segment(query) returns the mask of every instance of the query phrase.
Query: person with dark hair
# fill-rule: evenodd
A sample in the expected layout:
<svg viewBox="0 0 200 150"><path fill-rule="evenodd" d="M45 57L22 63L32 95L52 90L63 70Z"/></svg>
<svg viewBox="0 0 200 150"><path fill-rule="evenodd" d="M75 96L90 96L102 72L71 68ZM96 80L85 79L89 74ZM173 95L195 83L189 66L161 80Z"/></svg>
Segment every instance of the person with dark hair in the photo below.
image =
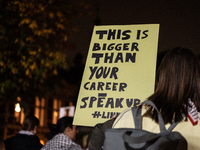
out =
<svg viewBox="0 0 200 150"><path fill-rule="evenodd" d="M200 150L200 141L199 143L200 135L200 123L198 123L200 113L200 68L199 61L195 54L191 50L179 47L178 47L171 50L166 54L161 63L158 69L156 77L156 84L155 91L152 95L148 97L148 100L151 100L156 106L160 112L167 128L173 122L181 122L172 130L180 132L184 136L188 143L188 150ZM142 129L153 132L158 133L160 132L157 115L155 111L152 107L148 106L144 106L142 110L143 118L142 125ZM134 122L132 113L130 107L128 109L122 112L116 119L112 127L113 128L134 128ZM182 114L184 114L184 118Z"/></svg>
<svg viewBox="0 0 200 150"><path fill-rule="evenodd" d="M76 125L72 125L73 121L73 117L63 117L58 120L56 125L51 126L50 130L51 130L50 134L49 135L49 139L42 149L40 150L82 150L81 146L77 144L74 142L76 137L77 132Z"/></svg>
<svg viewBox="0 0 200 150"><path fill-rule="evenodd" d="M39 127L39 122L38 118L37 118L33 115L30 115L26 116L23 122L22 129L19 133L12 137L4 141L6 150L39 150L41 149L43 145L41 144L39 139L37 135L36 136L37 130L38 125Z"/></svg>

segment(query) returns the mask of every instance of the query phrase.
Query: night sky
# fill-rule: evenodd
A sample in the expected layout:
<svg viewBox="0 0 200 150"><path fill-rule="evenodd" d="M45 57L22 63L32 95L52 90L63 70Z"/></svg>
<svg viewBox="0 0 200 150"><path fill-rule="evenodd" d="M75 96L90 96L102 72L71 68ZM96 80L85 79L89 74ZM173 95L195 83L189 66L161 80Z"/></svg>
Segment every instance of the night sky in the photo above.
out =
<svg viewBox="0 0 200 150"><path fill-rule="evenodd" d="M192 49L196 54L200 54L200 0L85 0L91 3L93 7L94 13L92 16L84 16L79 20L73 23L79 26L79 31L75 35L74 39L72 41L77 45L73 51L69 51L69 55L74 56L76 52L81 52L86 60L86 58L90 43L91 34L94 26L94 21L98 16L101 21L99 25L117 25L140 24L160 24L159 38L158 45L158 53L162 52L175 47L179 46ZM96 11L96 6L99 6L99 11Z"/></svg>

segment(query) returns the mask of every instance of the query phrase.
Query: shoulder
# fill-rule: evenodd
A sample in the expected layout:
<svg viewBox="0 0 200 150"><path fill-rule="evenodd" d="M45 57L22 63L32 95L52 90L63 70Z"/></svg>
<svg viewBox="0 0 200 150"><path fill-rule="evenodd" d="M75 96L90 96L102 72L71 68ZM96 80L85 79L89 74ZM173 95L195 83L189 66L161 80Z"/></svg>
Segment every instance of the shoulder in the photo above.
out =
<svg viewBox="0 0 200 150"><path fill-rule="evenodd" d="M173 131L175 131L179 132L184 136L188 143L188 148L189 150L200 149L200 141L199 143L200 135L200 120L199 120L197 125L193 125L188 118L188 121L183 121L178 124L174 129ZM198 116L200 116L200 113L198 113Z"/></svg>
<svg viewBox="0 0 200 150"><path fill-rule="evenodd" d="M115 120L113 124L112 128L117 128L121 127L119 128L126 127L126 128L129 127L131 125L132 128L133 126L133 117L132 113L131 108L128 108L126 109L120 113L120 114Z"/></svg>
<svg viewBox="0 0 200 150"><path fill-rule="evenodd" d="M130 107L126 109L120 113L120 114L116 119L113 124L112 128L134 128L135 126L134 120L132 112L132 107ZM142 107L142 112L141 116L142 115L146 112L146 108L144 104Z"/></svg>
<svg viewBox="0 0 200 150"><path fill-rule="evenodd" d="M22 141L27 139L28 138L30 137L28 135L16 134L16 135L9 138L5 140L5 143L9 143L17 141Z"/></svg>
<svg viewBox="0 0 200 150"><path fill-rule="evenodd" d="M61 147L65 148L69 148L70 146L74 144L75 146L75 144L68 136L63 133L58 133L58 134L54 136L51 140L47 141L47 142L43 148L44 149L48 149L52 147L53 146L56 148L61 148Z"/></svg>
<svg viewBox="0 0 200 150"><path fill-rule="evenodd" d="M66 141L70 140L68 136L63 133L59 133L55 135L52 139L47 142L52 143L56 141Z"/></svg>
<svg viewBox="0 0 200 150"><path fill-rule="evenodd" d="M39 150L42 146L42 145L39 140L39 138L35 135L30 135L20 134L16 134L16 135L6 140L5 140L4 144L5 142L5 146L6 148L10 147L19 148L21 147L29 149L27 148L31 147L35 149L35 150Z"/></svg>

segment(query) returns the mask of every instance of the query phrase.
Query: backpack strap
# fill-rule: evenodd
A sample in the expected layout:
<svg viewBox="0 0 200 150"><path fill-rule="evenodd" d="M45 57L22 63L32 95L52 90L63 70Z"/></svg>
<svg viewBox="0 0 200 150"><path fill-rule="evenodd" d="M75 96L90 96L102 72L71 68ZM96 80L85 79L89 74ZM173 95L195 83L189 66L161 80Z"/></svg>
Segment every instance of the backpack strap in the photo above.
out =
<svg viewBox="0 0 200 150"><path fill-rule="evenodd" d="M137 113L141 113L141 109L137 110L139 108L133 107L132 108L132 112L135 125L135 129L141 129L142 127L142 120L141 119L143 118L138 115L136 115L137 111L139 112ZM167 131L171 132L177 125L179 122L173 122L167 130Z"/></svg>
<svg viewBox="0 0 200 150"><path fill-rule="evenodd" d="M141 109L139 109L136 107L132 107L132 112L135 125L135 129L141 129L142 127L142 119L141 115L136 114L138 113L141 114Z"/></svg>
<svg viewBox="0 0 200 150"><path fill-rule="evenodd" d="M173 122L169 127L167 130L167 131L171 132L176 126L179 122Z"/></svg>
<svg viewBox="0 0 200 150"><path fill-rule="evenodd" d="M142 106L145 104L147 104L153 107L157 112L159 121L160 129L161 133L162 131L165 132L166 130L165 125L161 115L157 108L153 102L149 100L147 100L143 102L137 107L132 107L131 110L132 108L132 113L135 125L135 129L142 129L142 115L141 117L142 111ZM171 132L179 123L180 122L173 122L167 130L167 131ZM186 115L182 113L182 117L184 118L185 116Z"/></svg>
<svg viewBox="0 0 200 150"><path fill-rule="evenodd" d="M180 122L173 122L167 130L167 131L171 132L179 123ZM182 113L182 117L184 118L185 116L186 115Z"/></svg>
<svg viewBox="0 0 200 150"><path fill-rule="evenodd" d="M160 129L161 132L165 132L167 131L162 117L159 111L153 102L149 100L145 100L147 101L143 101L138 107L132 107L132 112L135 125L135 128L138 129L142 129L142 118L141 114L142 110L142 106L145 104L147 104L153 107L156 111L158 116L158 120Z"/></svg>

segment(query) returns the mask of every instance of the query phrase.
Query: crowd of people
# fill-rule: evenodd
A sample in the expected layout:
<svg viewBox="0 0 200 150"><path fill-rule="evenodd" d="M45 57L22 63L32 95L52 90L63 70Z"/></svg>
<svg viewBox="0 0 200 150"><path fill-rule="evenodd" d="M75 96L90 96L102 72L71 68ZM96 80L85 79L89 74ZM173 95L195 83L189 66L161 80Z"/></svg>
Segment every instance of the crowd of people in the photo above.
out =
<svg viewBox="0 0 200 150"><path fill-rule="evenodd" d="M154 103L160 112L167 127L174 122L180 122L173 130L181 133L187 141L188 145L188 150L200 150L200 123L198 123L200 113L200 67L199 60L195 54L190 50L185 48L177 47L168 52L163 59L157 71L155 87L155 92L147 98ZM22 130L15 136L5 141L6 150L24 149L45 150L82 150L81 146L74 142L77 132L76 125L72 124L74 118L66 117L60 118L57 123L57 124L50 127L51 131L49 135L49 139L46 144L42 146L37 136L35 135L40 121L34 116L27 116L24 121ZM88 150L102 150L104 139L105 138L104 134L106 129L111 128L134 128L134 121L130 108L128 108L117 117L102 123L96 125L88 137ZM159 128L157 114L152 107L143 107L142 111L143 113L143 117L142 128L148 131L159 133Z"/></svg>
<svg viewBox="0 0 200 150"><path fill-rule="evenodd" d="M77 125L72 125L73 121L73 117L67 117L67 116L60 118L57 122L57 124L52 124L50 127L50 132L48 136L48 141L43 145L41 144L39 139L37 135L37 129L39 125L39 119L37 118L33 115L27 115L23 122L22 129L19 133L12 137L7 139L4 141L5 149L8 150L83 150L80 145L74 142L76 138L76 134L78 133L76 126Z"/></svg>

